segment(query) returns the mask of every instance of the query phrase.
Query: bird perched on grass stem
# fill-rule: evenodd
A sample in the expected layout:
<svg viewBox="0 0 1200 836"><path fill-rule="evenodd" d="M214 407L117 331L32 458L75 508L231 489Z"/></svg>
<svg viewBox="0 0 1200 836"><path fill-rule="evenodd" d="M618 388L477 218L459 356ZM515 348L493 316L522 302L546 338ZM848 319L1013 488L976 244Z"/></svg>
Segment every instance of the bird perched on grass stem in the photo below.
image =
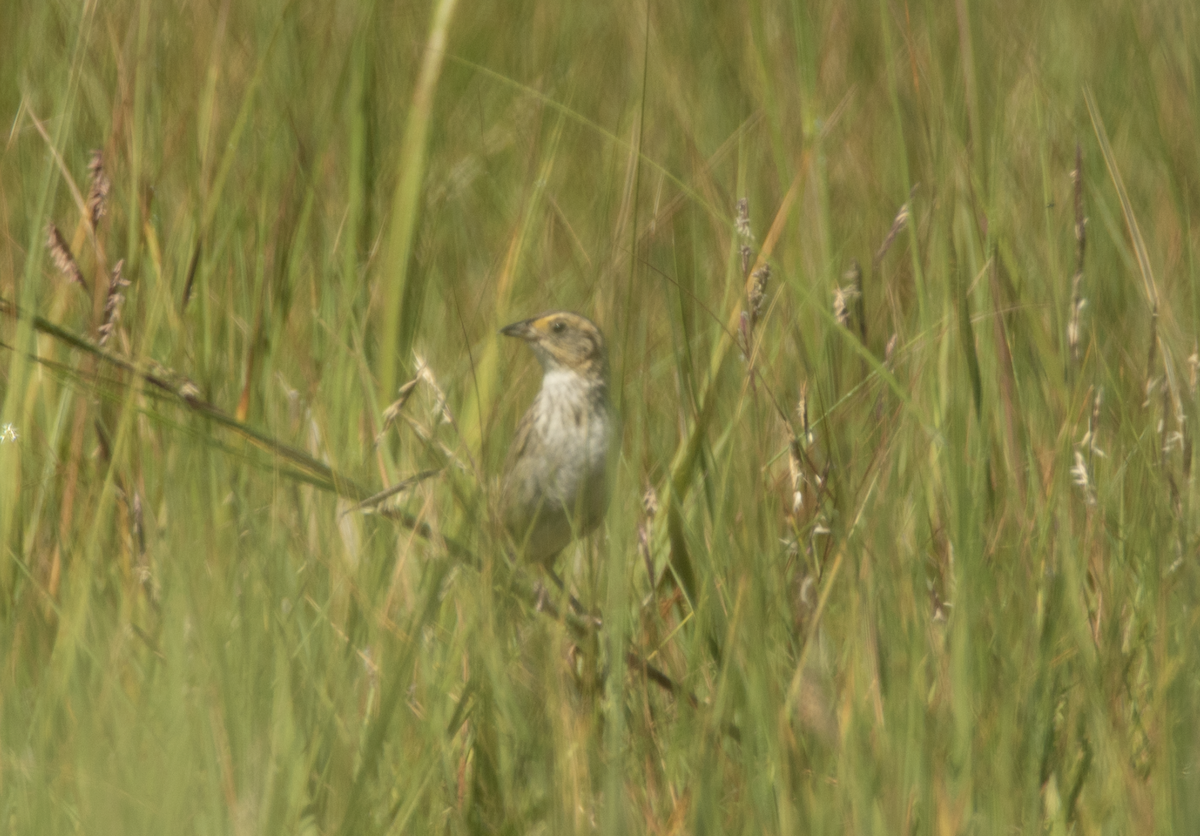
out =
<svg viewBox="0 0 1200 836"><path fill-rule="evenodd" d="M502 498L504 522L522 556L551 570L554 558L575 538L585 536L601 522L608 504L607 466L610 435L613 423L608 396L608 368L605 341L600 329L586 317L570 312L552 312L504 327L500 333L526 341L543 367L542 387L518 426L506 463Z"/></svg>

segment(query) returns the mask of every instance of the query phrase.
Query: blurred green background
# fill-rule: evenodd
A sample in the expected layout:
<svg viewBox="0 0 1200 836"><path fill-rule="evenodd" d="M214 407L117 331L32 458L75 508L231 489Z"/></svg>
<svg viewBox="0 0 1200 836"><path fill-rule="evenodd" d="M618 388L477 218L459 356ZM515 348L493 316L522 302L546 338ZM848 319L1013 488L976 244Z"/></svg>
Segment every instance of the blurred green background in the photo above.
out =
<svg viewBox="0 0 1200 836"><path fill-rule="evenodd" d="M0 830L12 833L1200 833L1200 580L1191 416L1196 415L1200 8L1185 2L612 3L9 2L0 7L0 113L7 128L0 164L0 423ZM496 333L506 323L557 307L585 312L607 332L623 436L610 515L601 531L560 558L559 569L605 625L589 634L530 605L531 572L510 567L494 537L495 482L513 427L539 384L533 356ZM94 348L116 262L130 286L105 349ZM440 467L377 514L354 506L369 493ZM110 185L95 227L86 219L95 149ZM71 252L86 286L70 280L47 249L50 223ZM757 317L748 295L760 264L771 268ZM673 692L640 668L646 659L676 684ZM1076 213L1088 220L1081 266ZM413 378L408 402L385 413Z"/></svg>

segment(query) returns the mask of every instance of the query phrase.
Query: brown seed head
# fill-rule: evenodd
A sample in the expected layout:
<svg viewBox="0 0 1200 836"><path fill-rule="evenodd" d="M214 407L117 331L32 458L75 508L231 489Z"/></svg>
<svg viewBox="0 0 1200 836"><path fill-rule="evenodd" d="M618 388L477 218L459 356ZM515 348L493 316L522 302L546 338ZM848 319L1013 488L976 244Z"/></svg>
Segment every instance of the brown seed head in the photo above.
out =
<svg viewBox="0 0 1200 836"><path fill-rule="evenodd" d="M72 282L78 284L87 290L87 284L66 240L54 224L50 223L47 228L47 247L55 266L62 275Z"/></svg>
<svg viewBox="0 0 1200 836"><path fill-rule="evenodd" d="M120 259L114 267L110 279L106 300L103 322L98 331L98 344L103 347L110 338L120 319L120 314L124 301L124 289L130 285L129 281L123 277L123 270L124 260Z"/></svg>
<svg viewBox="0 0 1200 836"><path fill-rule="evenodd" d="M88 165L89 178L90 182L87 200L88 219L93 229L97 227L100 218L105 214L107 198L111 187L111 183L104 169L102 150L92 150Z"/></svg>

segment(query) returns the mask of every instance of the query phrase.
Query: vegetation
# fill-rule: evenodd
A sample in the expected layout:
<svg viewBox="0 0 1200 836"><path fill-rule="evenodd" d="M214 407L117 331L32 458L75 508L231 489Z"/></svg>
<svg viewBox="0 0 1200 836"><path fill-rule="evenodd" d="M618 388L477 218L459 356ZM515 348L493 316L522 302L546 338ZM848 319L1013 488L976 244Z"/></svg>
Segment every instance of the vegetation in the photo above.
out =
<svg viewBox="0 0 1200 836"><path fill-rule="evenodd" d="M1200 518L1192 463L1197 396L1200 8L1186 3L655 3L17 2L1 12L0 110L10 128L0 158L0 425L0 829L13 833L1188 833L1200 831ZM536 571L510 563L495 528L496 480L512 430L539 383L534 358L496 333L502 325L555 307L583 311L608 333L623 440L607 525L559 559L558 571L602 626L558 599L538 605Z"/></svg>

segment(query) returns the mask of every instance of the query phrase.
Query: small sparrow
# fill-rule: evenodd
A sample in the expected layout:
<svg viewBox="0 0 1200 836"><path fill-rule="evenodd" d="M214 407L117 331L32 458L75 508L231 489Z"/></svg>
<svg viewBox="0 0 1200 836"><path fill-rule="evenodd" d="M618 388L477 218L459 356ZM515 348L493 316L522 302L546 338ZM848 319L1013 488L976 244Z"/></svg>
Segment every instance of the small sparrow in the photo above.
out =
<svg viewBox="0 0 1200 836"><path fill-rule="evenodd" d="M504 327L500 333L526 341L543 367L542 387L520 422L508 454L502 488L503 519L522 556L549 568L555 556L575 538L585 536L601 522L608 504L607 471L609 439L613 424L608 397L608 368L605 341L600 329L587 318L572 312L552 312Z"/></svg>

